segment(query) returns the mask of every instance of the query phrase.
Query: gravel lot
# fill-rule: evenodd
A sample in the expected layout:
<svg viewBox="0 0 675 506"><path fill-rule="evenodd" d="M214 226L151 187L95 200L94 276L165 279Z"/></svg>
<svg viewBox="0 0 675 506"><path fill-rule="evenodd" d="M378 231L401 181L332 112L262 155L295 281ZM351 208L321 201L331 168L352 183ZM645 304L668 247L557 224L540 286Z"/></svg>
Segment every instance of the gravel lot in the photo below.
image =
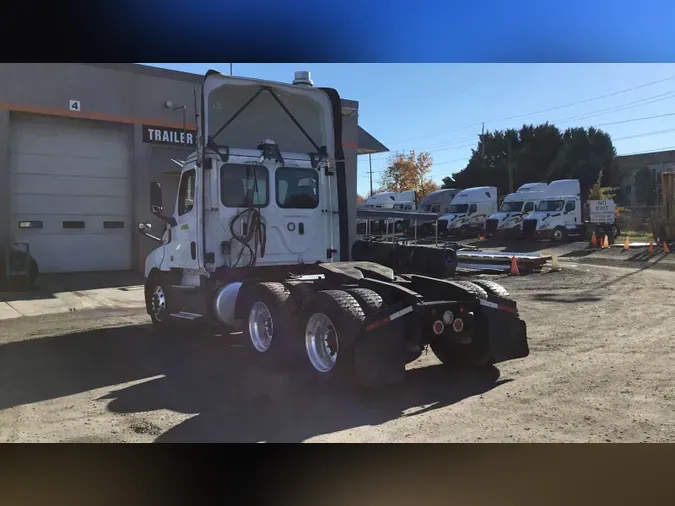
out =
<svg viewBox="0 0 675 506"><path fill-rule="evenodd" d="M529 328L531 356L479 374L451 372L443 368L430 352L412 365L406 384L373 395L355 396L337 392L319 392L290 375L263 370L242 345L241 335L204 337L185 330L163 340L153 335L143 309L100 309L0 321L0 442L183 442L206 441L279 442L526 442L662 442L675 440L675 400L673 323L675 314L672 302L675 273L661 270L588 265L569 258L561 272L506 278L502 280L518 301L521 313Z"/></svg>

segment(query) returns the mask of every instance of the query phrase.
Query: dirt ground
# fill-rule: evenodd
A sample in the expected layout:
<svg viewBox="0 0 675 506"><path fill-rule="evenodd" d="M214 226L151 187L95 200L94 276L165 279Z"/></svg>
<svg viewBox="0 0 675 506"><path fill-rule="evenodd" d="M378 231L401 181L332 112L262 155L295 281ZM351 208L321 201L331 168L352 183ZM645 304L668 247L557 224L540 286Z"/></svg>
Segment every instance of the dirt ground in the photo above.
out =
<svg viewBox="0 0 675 506"><path fill-rule="evenodd" d="M517 300L530 337L531 356L479 373L448 372L430 352L412 364L405 384L373 394L358 396L318 390L291 375L269 372L244 348L241 335L203 336L185 329L163 340L152 334L143 309L101 309L0 321L0 442L206 442L210 441L279 442L662 442L675 440L675 368L675 342L673 338L675 272L590 265L571 259L563 263L563 271L501 279Z"/></svg>

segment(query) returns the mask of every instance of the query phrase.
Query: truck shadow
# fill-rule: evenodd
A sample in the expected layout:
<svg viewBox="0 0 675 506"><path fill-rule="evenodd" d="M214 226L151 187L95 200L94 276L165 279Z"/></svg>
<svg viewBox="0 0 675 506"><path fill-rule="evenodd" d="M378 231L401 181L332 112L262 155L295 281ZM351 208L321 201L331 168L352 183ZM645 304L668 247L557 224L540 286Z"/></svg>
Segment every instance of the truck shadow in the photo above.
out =
<svg viewBox="0 0 675 506"><path fill-rule="evenodd" d="M97 389L111 389L108 393L97 396L102 408L115 413L135 413L165 410L197 415L158 436L157 442L242 442L273 441L294 442L325 434L367 426L376 426L390 420L444 407L466 398L484 393L506 382L495 367L481 373L450 372L439 364L409 370L405 384L357 395L352 392L322 389L306 382L297 374L272 371L245 347L241 335L201 335L188 327L167 336L159 336L146 325L130 325L13 342L0 346L0 368L3 386L0 390L0 410L87 392ZM132 381L142 381L132 386L121 386ZM73 399L73 403L90 402Z"/></svg>
<svg viewBox="0 0 675 506"><path fill-rule="evenodd" d="M393 419L410 416L451 405L466 398L484 393L507 381L499 379L499 370L494 368L478 373L451 372L439 364L409 370L405 383L381 389L357 392L344 389L328 389L309 383L300 376L291 372L272 371L265 367L243 345L241 335L208 338L201 349L192 348L195 355L180 361L164 360L165 377L111 392L103 398L110 400L108 410L119 413L135 413L161 409L196 415L159 436L155 442L300 442L313 437L365 426L376 426Z"/></svg>

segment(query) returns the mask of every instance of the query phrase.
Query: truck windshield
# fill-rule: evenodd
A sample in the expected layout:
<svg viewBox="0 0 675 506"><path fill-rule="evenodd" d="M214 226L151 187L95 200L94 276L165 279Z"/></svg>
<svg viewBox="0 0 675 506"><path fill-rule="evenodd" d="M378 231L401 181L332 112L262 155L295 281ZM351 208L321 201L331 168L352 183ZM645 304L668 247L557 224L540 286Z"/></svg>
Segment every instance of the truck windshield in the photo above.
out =
<svg viewBox="0 0 675 506"><path fill-rule="evenodd" d="M508 202L503 202L500 209L501 212L520 212L524 203L521 201L510 201Z"/></svg>
<svg viewBox="0 0 675 506"><path fill-rule="evenodd" d="M466 213L468 210L468 204L456 204L448 206L447 211L449 213Z"/></svg>
<svg viewBox="0 0 675 506"><path fill-rule="evenodd" d="M540 202L537 208L538 211L549 212L553 212L562 211L564 204L564 200L557 200L553 201L544 201Z"/></svg>

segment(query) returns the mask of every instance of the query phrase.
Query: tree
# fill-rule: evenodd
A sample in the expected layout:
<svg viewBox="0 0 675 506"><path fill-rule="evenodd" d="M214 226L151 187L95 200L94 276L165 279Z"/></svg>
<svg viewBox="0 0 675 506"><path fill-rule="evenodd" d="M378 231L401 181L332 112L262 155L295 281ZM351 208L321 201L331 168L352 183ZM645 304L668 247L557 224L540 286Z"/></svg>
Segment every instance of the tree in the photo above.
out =
<svg viewBox="0 0 675 506"><path fill-rule="evenodd" d="M554 125L545 123L538 125L523 125L519 130L511 129L486 133L480 137L467 165L463 170L443 179L443 188L465 188L479 186L497 186L500 195L506 195L509 191L508 144L511 148L511 162L514 190L524 183L551 181L557 179L579 179L582 195L586 197L601 175L601 187L615 186L618 181L618 168L615 162L615 150L608 134L595 128L569 128L563 133Z"/></svg>
<svg viewBox="0 0 675 506"><path fill-rule="evenodd" d="M380 180L380 192L384 191L399 192L416 190L418 202L432 191L438 189L438 185L430 178L431 169L433 162L431 154L426 152L417 153L412 151L407 154L398 152L394 154L390 160L389 166L385 170Z"/></svg>
<svg viewBox="0 0 675 506"><path fill-rule="evenodd" d="M356 204L359 205L363 204L367 199L364 197L358 194L357 193L356 200Z"/></svg>
<svg viewBox="0 0 675 506"><path fill-rule="evenodd" d="M656 204L657 196L657 192L656 181L654 173L649 167L642 167L636 174L634 178L635 193L637 202L649 206L653 206Z"/></svg>

